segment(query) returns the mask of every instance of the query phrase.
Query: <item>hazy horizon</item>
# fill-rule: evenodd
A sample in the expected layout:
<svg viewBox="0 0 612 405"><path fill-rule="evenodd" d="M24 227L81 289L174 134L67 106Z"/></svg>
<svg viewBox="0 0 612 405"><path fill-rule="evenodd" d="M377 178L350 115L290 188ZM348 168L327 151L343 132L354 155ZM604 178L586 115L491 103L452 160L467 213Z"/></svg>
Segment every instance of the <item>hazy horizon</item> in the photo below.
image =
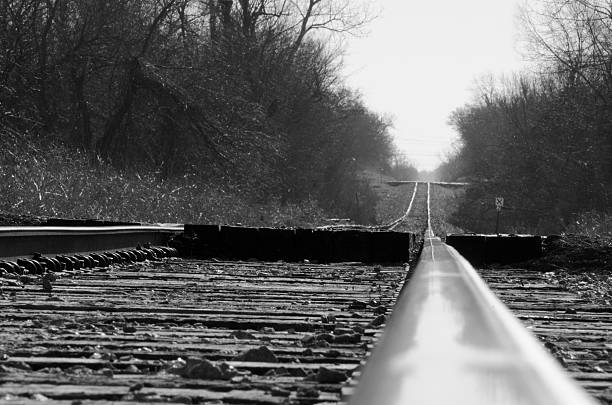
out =
<svg viewBox="0 0 612 405"><path fill-rule="evenodd" d="M492 2L485 0L468 0L461 2L446 0L434 3L386 0L380 6L380 14L368 27L369 34L359 37L350 37L346 39L345 73L351 86L362 93L366 104L380 114L392 117L394 122L392 132L397 146L419 170L433 170L438 166L444 154L449 153L457 134L447 123L450 113L468 102L476 80L484 75L510 73L518 70L525 65L516 50L517 32L515 21L516 10L519 0Z"/></svg>

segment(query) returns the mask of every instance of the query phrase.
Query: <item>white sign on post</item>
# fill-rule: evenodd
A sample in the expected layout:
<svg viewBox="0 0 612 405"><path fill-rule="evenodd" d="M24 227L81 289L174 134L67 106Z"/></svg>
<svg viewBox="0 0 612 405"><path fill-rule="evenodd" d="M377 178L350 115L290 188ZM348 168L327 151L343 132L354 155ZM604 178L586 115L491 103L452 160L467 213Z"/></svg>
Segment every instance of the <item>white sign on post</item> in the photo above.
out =
<svg viewBox="0 0 612 405"><path fill-rule="evenodd" d="M496 209L497 211L501 211L503 206L504 206L504 198L502 197L496 197L495 199L495 203Z"/></svg>

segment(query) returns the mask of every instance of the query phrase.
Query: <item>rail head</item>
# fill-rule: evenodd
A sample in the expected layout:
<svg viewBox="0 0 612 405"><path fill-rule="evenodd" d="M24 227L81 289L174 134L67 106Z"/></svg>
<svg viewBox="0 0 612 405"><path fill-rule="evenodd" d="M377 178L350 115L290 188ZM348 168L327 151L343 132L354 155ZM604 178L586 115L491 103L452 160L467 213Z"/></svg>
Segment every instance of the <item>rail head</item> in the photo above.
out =
<svg viewBox="0 0 612 405"><path fill-rule="evenodd" d="M29 256L38 253L45 255L64 253L81 253L112 250L131 247L141 244L165 244L171 235L183 233L183 225L165 225L158 225L99 226L93 227L71 226L25 226L21 227L9 226L0 226L0 258L11 258Z"/></svg>
<svg viewBox="0 0 612 405"><path fill-rule="evenodd" d="M158 225L132 225L110 226L18 226L0 226L0 237L9 236L24 236L46 234L112 234L138 232L182 232L185 226L181 224L162 224Z"/></svg>
<svg viewBox="0 0 612 405"><path fill-rule="evenodd" d="M428 236L419 261L407 286L403 290L383 337L367 364L355 392L350 401L350 405L377 404L567 404L577 405L596 404L564 371L542 346L492 293L469 263L452 248L444 244L437 238Z"/></svg>

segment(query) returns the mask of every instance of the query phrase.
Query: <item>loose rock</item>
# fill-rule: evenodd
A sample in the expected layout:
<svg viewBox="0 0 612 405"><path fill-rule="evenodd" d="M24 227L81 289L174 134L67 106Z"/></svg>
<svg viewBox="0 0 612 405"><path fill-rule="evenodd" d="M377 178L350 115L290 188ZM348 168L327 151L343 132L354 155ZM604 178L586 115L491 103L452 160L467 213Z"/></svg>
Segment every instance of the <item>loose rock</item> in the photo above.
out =
<svg viewBox="0 0 612 405"><path fill-rule="evenodd" d="M111 379L114 375L114 373L112 369L108 368L104 368L100 370L100 372L101 374L107 377L111 377Z"/></svg>
<svg viewBox="0 0 612 405"><path fill-rule="evenodd" d="M133 373L135 374L140 372L139 368L136 366L132 364L126 368L126 371L129 373Z"/></svg>
<svg viewBox="0 0 612 405"><path fill-rule="evenodd" d="M51 292L53 287L52 286L52 281L53 283L56 279L56 278L55 274L47 272L47 273L43 274L42 279L42 283L43 291L47 292Z"/></svg>
<svg viewBox="0 0 612 405"><path fill-rule="evenodd" d="M274 354L267 346L261 346L256 349L251 349L236 357L235 359L239 361L256 362L270 362L274 363L279 362L277 358Z"/></svg>
<svg viewBox="0 0 612 405"><path fill-rule="evenodd" d="M349 310L362 310L367 308L367 303L363 301L357 300L355 300L349 304Z"/></svg>
<svg viewBox="0 0 612 405"><path fill-rule="evenodd" d="M172 404L173 403L188 404L192 404L193 402L191 398L187 396L176 396L171 399Z"/></svg>
<svg viewBox="0 0 612 405"><path fill-rule="evenodd" d="M332 314L329 314L325 315L321 315L321 319L322 323L335 323L336 321L336 316Z"/></svg>
<svg viewBox="0 0 612 405"><path fill-rule="evenodd" d="M275 369L275 375L278 376L286 376L290 375L289 371L284 367L280 367L280 368Z"/></svg>
<svg viewBox="0 0 612 405"><path fill-rule="evenodd" d="M315 338L316 341L321 341L321 340L331 343L334 341L334 336L328 333L322 333L315 336Z"/></svg>
<svg viewBox="0 0 612 405"><path fill-rule="evenodd" d="M382 306L379 306L375 308L373 312L376 314L385 314L387 311L386 307Z"/></svg>
<svg viewBox="0 0 612 405"><path fill-rule="evenodd" d="M320 367L316 376L316 381L323 383L337 383L346 381L348 377L345 373L337 370L329 369L325 367Z"/></svg>
<svg viewBox="0 0 612 405"><path fill-rule="evenodd" d="M242 340L253 340L257 339L254 335L250 333L245 331L238 330L231 333L230 334L231 337Z"/></svg>
<svg viewBox="0 0 612 405"><path fill-rule="evenodd" d="M129 391L132 392L138 391L142 389L145 386L141 383L137 383L131 386L130 385Z"/></svg>
<svg viewBox="0 0 612 405"><path fill-rule="evenodd" d="M297 377L305 377L307 376L307 372L302 368L297 368L293 370L293 375Z"/></svg>
<svg viewBox="0 0 612 405"><path fill-rule="evenodd" d="M306 346L313 345L315 342L315 336L313 335L306 335L300 339L301 343Z"/></svg>
<svg viewBox="0 0 612 405"><path fill-rule="evenodd" d="M320 394L320 391L315 388L311 387L299 387L297 390L297 396L299 397L314 398L318 398Z"/></svg>
<svg viewBox="0 0 612 405"><path fill-rule="evenodd" d="M353 333L355 334L345 334L339 335L334 337L334 341L332 342L339 344L350 344L359 343L361 340L361 335L357 333Z"/></svg>
<svg viewBox="0 0 612 405"><path fill-rule="evenodd" d="M37 401L41 401L41 402L50 400L49 399L49 398L44 395L39 393L35 393L30 396L32 400Z"/></svg>
<svg viewBox="0 0 612 405"><path fill-rule="evenodd" d="M313 352L312 349L308 348L309 349L305 349L301 354L303 356L313 356Z"/></svg>
<svg viewBox="0 0 612 405"><path fill-rule="evenodd" d="M185 378L193 378L210 380L215 379L219 379L226 380L234 376L229 372L231 367L225 363L225 367L216 367L213 363L206 359L196 359L188 358L183 367L175 367L170 369L168 372L179 375Z"/></svg>
<svg viewBox="0 0 612 405"><path fill-rule="evenodd" d="M286 390L279 387L272 387L270 391L270 394L273 396L282 397L286 397L290 396L291 392L291 391Z"/></svg>
<svg viewBox="0 0 612 405"><path fill-rule="evenodd" d="M370 324L371 326L375 326L376 327L386 323L386 315L380 315L374 319Z"/></svg>

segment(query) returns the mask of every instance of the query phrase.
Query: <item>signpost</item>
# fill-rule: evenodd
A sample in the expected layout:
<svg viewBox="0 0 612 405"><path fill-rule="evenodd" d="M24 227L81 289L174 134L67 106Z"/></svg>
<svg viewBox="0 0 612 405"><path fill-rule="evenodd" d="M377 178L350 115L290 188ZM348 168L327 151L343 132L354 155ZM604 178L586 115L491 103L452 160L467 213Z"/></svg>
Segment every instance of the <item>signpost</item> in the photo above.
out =
<svg viewBox="0 0 612 405"><path fill-rule="evenodd" d="M502 197L496 197L495 199L495 203L497 214L495 232L497 234L499 234L499 224L500 214L502 209L504 205L504 198Z"/></svg>

